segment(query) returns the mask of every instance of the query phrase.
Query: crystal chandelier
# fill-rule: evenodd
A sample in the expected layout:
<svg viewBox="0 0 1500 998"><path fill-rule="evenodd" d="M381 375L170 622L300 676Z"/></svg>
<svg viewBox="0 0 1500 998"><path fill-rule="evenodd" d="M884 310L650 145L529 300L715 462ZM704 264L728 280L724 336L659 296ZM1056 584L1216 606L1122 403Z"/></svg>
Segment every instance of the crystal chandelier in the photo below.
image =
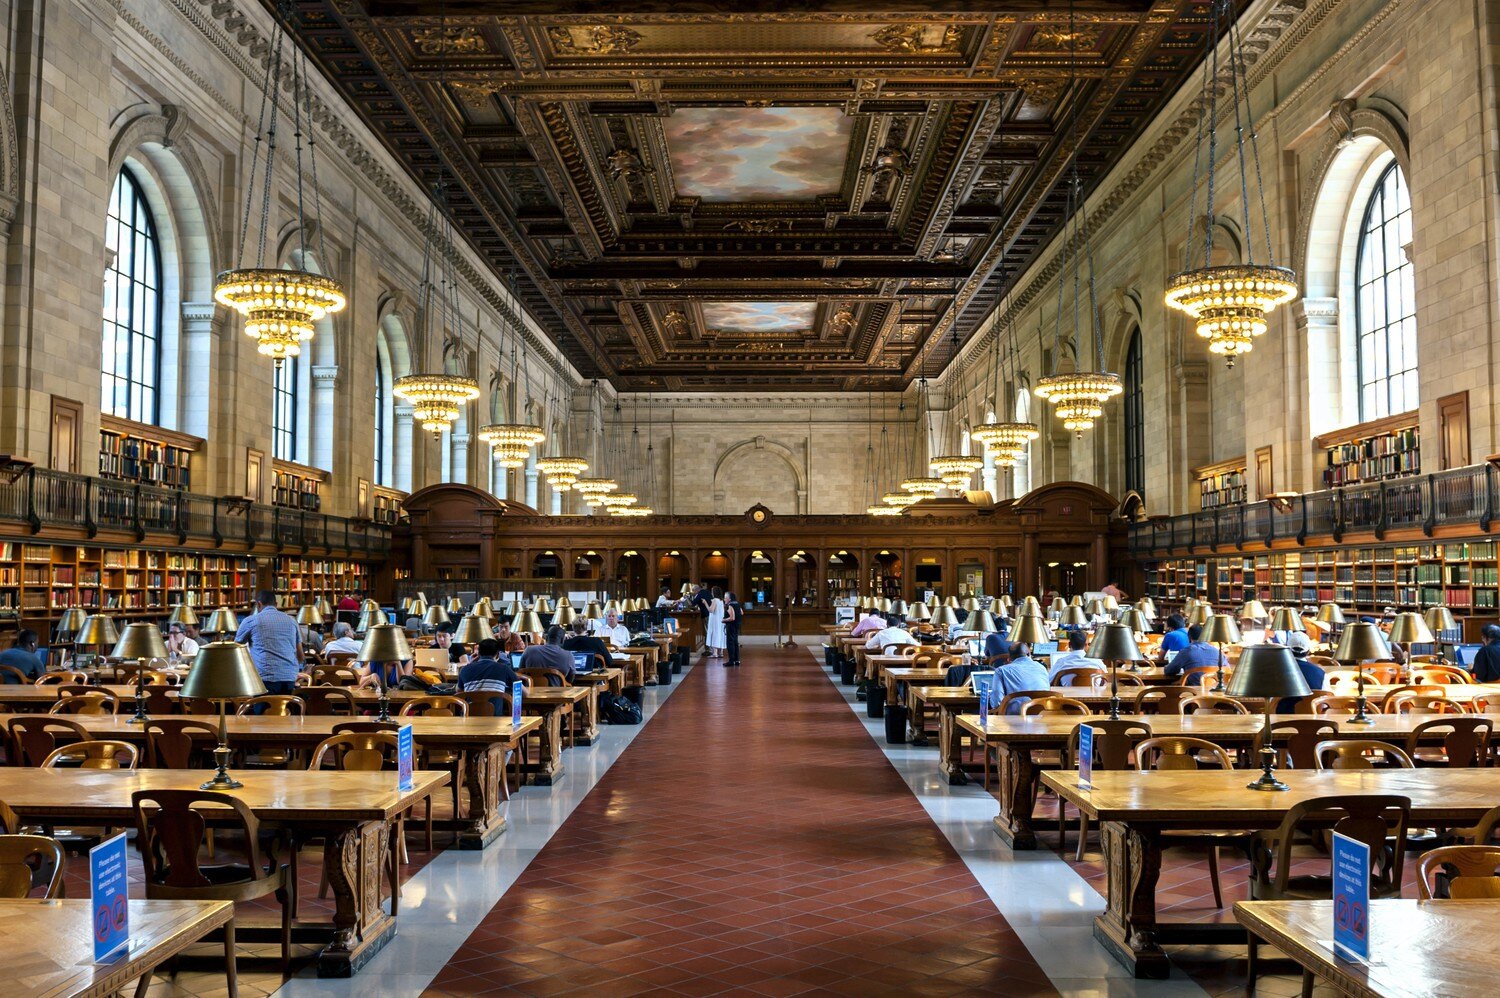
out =
<svg viewBox="0 0 1500 998"><path fill-rule="evenodd" d="M279 108L274 92L281 86L286 25L293 23L295 13L289 0L280 0L262 87L256 139L253 149L236 259L243 264L252 223L252 208L258 204L260 216L254 264L222 272L215 277L214 301L243 315L246 333L257 341L257 352L272 359L278 367L286 358L299 356L304 342L313 338L316 322L345 308L347 300L340 283L308 270L265 266L276 155ZM291 99L295 144L296 219L300 252L298 262L303 267L312 257L307 248L307 232L312 226L318 239L317 259L326 265L330 259L324 246L315 140L310 138L307 146L313 211L311 219L304 216L303 132L312 130L311 94L308 80L307 55L295 48L287 58L291 71ZM262 171L260 154L263 145L266 153Z"/></svg>
<svg viewBox="0 0 1500 998"><path fill-rule="evenodd" d="M624 517L643 517L655 515L655 511L649 506L631 506L614 508L610 510L611 516Z"/></svg>
<svg viewBox="0 0 1500 998"><path fill-rule="evenodd" d="M516 422L487 424L479 429L478 437L491 446L492 456L504 469L517 469L525 467L532 455L532 450L546 440L546 434L540 426L520 421L521 412L513 412L509 415ZM519 386L525 385L525 412L531 412L533 398L531 389L530 370L524 355L524 326L521 318L506 316L511 324L511 383L518 389L512 400L512 406L521 406ZM510 278L511 299L519 300L515 286L515 275L512 271Z"/></svg>
<svg viewBox="0 0 1500 998"><path fill-rule="evenodd" d="M900 488L918 499L929 498L937 495L946 486L941 479L932 477L910 477L901 482Z"/></svg>
<svg viewBox="0 0 1500 998"><path fill-rule="evenodd" d="M1268 313L1298 296L1295 272L1275 264L1256 133L1250 99L1243 44L1235 17L1234 5L1226 0L1214 0L1204 64L1199 126L1195 149L1193 189L1189 202L1189 235L1184 251L1194 243L1195 224L1203 220L1202 266L1187 268L1167 281L1164 303L1194 319L1197 335L1207 340L1210 352L1225 357L1231 369L1238 355L1252 351L1254 340L1266 332ZM1235 121L1235 141L1244 261L1214 265L1215 206L1220 78L1220 28L1228 42L1228 88ZM1252 179L1265 241L1265 263L1255 262L1251 206ZM1198 194L1200 171L1206 173L1201 215ZM1248 159L1241 113L1250 130ZM1207 130L1205 155L1204 117Z"/></svg>
<svg viewBox="0 0 1500 998"><path fill-rule="evenodd" d="M580 478L576 480L572 487L583 499L588 506L596 508L602 505L602 500L604 496L618 489L618 484L614 479L599 477L592 478Z"/></svg>
<svg viewBox="0 0 1500 998"><path fill-rule="evenodd" d="M1103 404L1112 397L1122 394L1123 388L1120 378L1116 374L1105 372L1075 372L1048 376L1039 380L1035 392L1037 396L1052 403L1065 428L1081 435L1083 430L1090 429L1103 414Z"/></svg>
<svg viewBox="0 0 1500 998"><path fill-rule="evenodd" d="M425 429L437 435L450 429L462 413L462 406L478 398L480 393L477 381L466 376L441 374L415 374L396 379L392 387L394 396L412 405L414 419Z"/></svg>
<svg viewBox="0 0 1500 998"><path fill-rule="evenodd" d="M1039 437L1039 427L1034 423L999 419L998 416L971 431L971 438L985 447L998 467L1013 467L1026 452L1030 443ZM995 330L992 368L996 378L993 398L997 407L1002 406L1007 384L1014 380L1017 353L1015 328L1010 307L1002 305L1001 313L1005 326ZM1002 339L1008 339L1007 343L1002 348ZM1001 193L1003 199L1003 183Z"/></svg>
<svg viewBox="0 0 1500 998"><path fill-rule="evenodd" d="M635 506L639 501L639 497L633 493L616 491L605 494L601 498L601 504L611 511L622 508Z"/></svg>
<svg viewBox="0 0 1500 998"><path fill-rule="evenodd" d="M885 492L881 497L881 503L888 507L901 510L919 501L920 497L910 492L903 491Z"/></svg>
<svg viewBox="0 0 1500 998"><path fill-rule="evenodd" d="M867 515L876 516L900 516L902 512L902 508L888 505L876 504L867 507L866 511Z"/></svg>
<svg viewBox="0 0 1500 998"><path fill-rule="evenodd" d="M589 470L588 462L581 458L566 456L553 456L539 459L537 463L538 470L546 477L550 486L560 492L565 492L571 489L578 478Z"/></svg>
<svg viewBox="0 0 1500 998"><path fill-rule="evenodd" d="M964 455L946 455L933 458L929 463L929 469L933 475L939 478L945 486L954 491L966 490L974 473L982 468L984 463L981 458Z"/></svg>

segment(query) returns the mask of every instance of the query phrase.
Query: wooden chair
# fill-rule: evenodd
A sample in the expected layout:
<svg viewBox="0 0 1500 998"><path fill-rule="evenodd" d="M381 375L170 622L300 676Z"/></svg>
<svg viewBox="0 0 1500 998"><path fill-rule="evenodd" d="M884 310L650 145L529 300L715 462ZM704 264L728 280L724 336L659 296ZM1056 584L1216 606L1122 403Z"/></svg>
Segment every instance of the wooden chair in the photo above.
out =
<svg viewBox="0 0 1500 998"><path fill-rule="evenodd" d="M0 684L33 685L33 680L30 675L15 667L7 665L0 665Z"/></svg>
<svg viewBox="0 0 1500 998"><path fill-rule="evenodd" d="M893 655L903 657L914 657L918 654L919 646L908 644L895 644L883 646L881 655Z"/></svg>
<svg viewBox="0 0 1500 998"><path fill-rule="evenodd" d="M1481 845L1488 845L1493 844L1491 840L1495 829L1500 826L1500 805L1489 810L1472 829L1466 830L1459 833L1460 837L1472 844Z"/></svg>
<svg viewBox="0 0 1500 998"><path fill-rule="evenodd" d="M1251 900L1326 900L1332 897L1332 875L1293 873L1292 848L1299 834L1328 829L1365 843L1370 848L1370 898L1399 898L1411 801L1408 797L1396 795L1310 797L1291 806L1277 831L1257 831L1252 838L1251 856L1250 895ZM1257 977L1260 939L1250 934L1246 984L1252 991ZM1310 989L1311 972L1304 971L1304 993Z"/></svg>
<svg viewBox="0 0 1500 998"><path fill-rule="evenodd" d="M1405 750L1391 743L1372 739L1360 739L1342 740L1334 739L1318 743L1314 750L1315 768L1331 770L1357 770L1381 768L1414 768L1415 764Z"/></svg>
<svg viewBox="0 0 1500 998"><path fill-rule="evenodd" d="M211 722L189 718L152 718L143 725L146 742L148 765L152 768L183 769L199 768L203 762L194 755L199 750L208 750L217 745L217 725Z"/></svg>
<svg viewBox="0 0 1500 998"><path fill-rule="evenodd" d="M1468 712L1465 705L1449 698L1447 694L1430 694L1414 693L1408 691L1397 695L1385 701L1386 713L1393 714L1455 714Z"/></svg>
<svg viewBox="0 0 1500 998"><path fill-rule="evenodd" d="M237 705L236 714L243 716L303 716L306 711L306 703L300 696L288 694L265 694L244 700ZM252 755L246 757L246 764L271 768L281 768L294 764L300 755L296 749L276 747L261 747Z"/></svg>
<svg viewBox="0 0 1500 998"><path fill-rule="evenodd" d="M1338 726L1332 722L1314 718L1275 721L1271 725L1271 735L1280 768L1317 769L1316 750L1318 745L1338 734ZM1264 728L1259 728L1256 734L1253 745L1254 757L1258 757L1263 748ZM1280 744L1276 744L1277 734L1288 735Z"/></svg>
<svg viewBox="0 0 1500 998"><path fill-rule="evenodd" d="M399 712L401 716L468 717L469 703L460 697L445 695L425 695L405 701ZM460 798L462 751L439 748L428 748L423 751L422 769L443 769L449 772L454 817L458 818L460 811ZM433 851L433 830L432 797L426 800L425 842L427 851ZM505 789L506 800L509 796L508 784Z"/></svg>
<svg viewBox="0 0 1500 998"><path fill-rule="evenodd" d="M1410 680L1411 684L1430 685L1464 685L1473 683L1473 677L1463 669L1448 665L1423 665L1410 669Z"/></svg>
<svg viewBox="0 0 1500 998"><path fill-rule="evenodd" d="M1151 738L1152 728L1143 720L1099 718L1083 722L1076 726L1071 733L1062 760L1063 768L1073 768L1077 755L1081 728L1086 725L1093 729L1093 768L1098 771L1122 771L1130 768L1135 747L1141 741ZM1082 861L1089 829L1089 817L1080 810L1079 817L1079 839L1075 856L1076 861ZM1059 853L1066 853L1065 805L1063 798L1058 796Z"/></svg>
<svg viewBox="0 0 1500 998"><path fill-rule="evenodd" d="M1216 683L1219 670L1217 666L1207 665L1199 665L1186 667L1178 678L1182 685L1192 688L1204 688ZM1224 669L1226 681L1233 671L1226 665Z"/></svg>
<svg viewBox="0 0 1500 998"><path fill-rule="evenodd" d="M1500 848L1492 845L1456 845L1431 849L1419 858L1417 868L1419 899L1486 900L1500 899Z"/></svg>
<svg viewBox="0 0 1500 998"><path fill-rule="evenodd" d="M168 714L175 713L178 707L177 698L170 695L177 689L177 685L157 684L149 684L144 687L144 694L146 698L146 707L148 714Z"/></svg>
<svg viewBox="0 0 1500 998"><path fill-rule="evenodd" d="M338 686L312 686L299 690L297 695L303 700L305 713L310 716L355 716L358 712L357 700L349 689Z"/></svg>
<svg viewBox="0 0 1500 998"><path fill-rule="evenodd" d="M87 674L80 672L68 671L48 672L36 679L34 685L39 687L57 685L86 685L89 680Z"/></svg>
<svg viewBox="0 0 1500 998"><path fill-rule="evenodd" d="M1205 739L1182 736L1159 736L1146 739L1134 747L1137 772L1160 771L1197 771L1203 769L1233 769L1229 753L1222 747ZM1251 833L1228 830L1169 830L1162 833L1164 844L1176 844L1206 847L1209 873L1216 907L1223 908L1218 849L1223 846L1247 842Z"/></svg>
<svg viewBox="0 0 1500 998"><path fill-rule="evenodd" d="M1379 710L1385 713L1396 713L1399 711L1392 705L1400 702L1406 695L1445 696L1447 691L1441 685L1419 685L1409 684L1396 687L1387 691L1380 701Z"/></svg>
<svg viewBox="0 0 1500 998"><path fill-rule="evenodd" d="M322 657L328 668L346 668L353 672L355 667L354 663L357 656L356 652L325 652Z"/></svg>
<svg viewBox="0 0 1500 998"><path fill-rule="evenodd" d="M563 687L572 685L560 670L547 667L537 667L533 666L516 670L518 675L529 677L534 685L540 686Z"/></svg>
<svg viewBox="0 0 1500 998"><path fill-rule="evenodd" d="M1163 685L1144 688L1135 694L1134 705L1134 714L1180 714L1178 706L1182 700L1199 695L1199 691L1178 685Z"/></svg>
<svg viewBox="0 0 1500 998"><path fill-rule="evenodd" d="M1068 697L1057 695L1043 695L1031 700L1022 706L1020 712L1022 716L1048 715L1074 715L1091 716L1093 711L1087 703Z"/></svg>
<svg viewBox="0 0 1500 998"><path fill-rule="evenodd" d="M16 715L9 718L7 725L9 759L12 765L37 767L58 747L59 737L69 742L91 740L91 734L78 722L51 715Z"/></svg>
<svg viewBox="0 0 1500 998"><path fill-rule="evenodd" d="M1097 685L1101 679L1107 684L1109 675L1102 669L1090 666L1079 666L1061 669L1051 680L1051 685L1060 687L1073 686L1088 687Z"/></svg>
<svg viewBox="0 0 1500 998"><path fill-rule="evenodd" d="M1454 768L1482 768L1490 764L1494 719L1489 717L1465 715L1436 718L1416 725L1407 736L1406 752L1418 765L1443 766ZM1445 732L1441 747L1425 747L1420 744L1428 732Z"/></svg>
<svg viewBox="0 0 1500 998"><path fill-rule="evenodd" d="M137 768L138 750L134 744L117 740L102 739L78 741L58 747L48 754L39 767L43 769L68 768L99 770L133 770Z"/></svg>
<svg viewBox="0 0 1500 998"><path fill-rule="evenodd" d="M1010 713L1009 708L1012 704L1025 700L1032 700L1056 696L1049 689L1020 691L1004 695L995 711L1002 716Z"/></svg>
<svg viewBox="0 0 1500 998"><path fill-rule="evenodd" d="M1251 712L1238 699L1220 694L1202 694L1195 696L1189 696L1179 701L1178 710L1180 715L1201 714L1231 714L1247 715Z"/></svg>
<svg viewBox="0 0 1500 998"><path fill-rule="evenodd" d="M1325 671L1324 681L1325 689L1335 693L1354 695L1357 690L1361 671L1357 669L1345 668L1338 668ZM1377 684L1376 677L1365 671L1363 680L1367 686Z"/></svg>
<svg viewBox="0 0 1500 998"><path fill-rule="evenodd" d="M369 772L397 769L397 736L393 729L361 732L347 731L336 733L320 742L311 755L308 769L315 771L324 768L325 761L331 758L336 770ZM400 850L404 841L404 814L392 821L390 841L385 865L391 891L393 917L398 907L401 887L399 877ZM318 890L320 898L327 896L326 868ZM294 841L293 848L297 849L298 843Z"/></svg>
<svg viewBox="0 0 1500 998"><path fill-rule="evenodd" d="M59 692L59 699L49 710L49 714L72 714L99 715L114 714L118 712L118 698L108 691L86 688L60 687Z"/></svg>
<svg viewBox="0 0 1500 998"><path fill-rule="evenodd" d="M1329 694L1325 694L1311 698L1308 705L1311 713L1317 715L1354 715L1357 710L1357 698L1352 696L1344 696ZM1378 707L1370 705L1367 712L1379 712Z"/></svg>
<svg viewBox="0 0 1500 998"><path fill-rule="evenodd" d="M340 665L331 664L323 666L316 666L311 669L311 679L314 686L328 685L338 687L352 687L358 685L360 678L359 673L352 668Z"/></svg>
<svg viewBox="0 0 1500 998"><path fill-rule="evenodd" d="M265 870L260 851L260 823L243 800L230 794L197 790L161 790L135 791L131 797L136 818L138 848L142 858L147 899L227 900L232 902L251 901L273 894L281 905L281 970L284 975L290 959L291 926L297 886L285 864ZM215 824L232 825L243 834L244 863L204 867L199 858L208 826L204 811L212 812ZM237 994L235 928L233 919L224 928L225 965L230 995Z"/></svg>
<svg viewBox="0 0 1500 998"><path fill-rule="evenodd" d="M62 846L57 840L46 836L22 834L0 834L0 899L23 899L33 896L31 891L45 883L44 899L65 898L64 872L66 860Z"/></svg>

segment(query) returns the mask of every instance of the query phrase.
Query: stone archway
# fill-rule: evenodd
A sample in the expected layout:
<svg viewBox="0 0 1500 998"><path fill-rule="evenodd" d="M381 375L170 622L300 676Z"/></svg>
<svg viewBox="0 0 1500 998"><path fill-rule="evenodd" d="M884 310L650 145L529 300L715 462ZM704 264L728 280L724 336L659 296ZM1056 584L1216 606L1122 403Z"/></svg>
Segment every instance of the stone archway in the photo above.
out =
<svg viewBox="0 0 1500 998"><path fill-rule="evenodd" d="M721 514L739 513L760 502L777 513L802 514L806 513L807 495L806 480L796 454L784 445L757 436L728 447L720 457L714 469L712 492L715 512Z"/></svg>

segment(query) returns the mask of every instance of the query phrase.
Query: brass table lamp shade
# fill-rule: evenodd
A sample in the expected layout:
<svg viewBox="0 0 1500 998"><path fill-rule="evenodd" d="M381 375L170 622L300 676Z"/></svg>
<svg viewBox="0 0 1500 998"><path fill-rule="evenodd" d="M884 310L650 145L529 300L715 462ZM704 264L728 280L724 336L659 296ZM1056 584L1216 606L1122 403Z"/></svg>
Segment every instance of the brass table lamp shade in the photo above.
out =
<svg viewBox="0 0 1500 998"><path fill-rule="evenodd" d="M1085 608L1086 614L1091 617L1105 615L1106 611L1102 600L1098 599L1090 599Z"/></svg>
<svg viewBox="0 0 1500 998"><path fill-rule="evenodd" d="M1069 605L1084 607L1084 601L1081 595L1073 595L1069 601Z"/></svg>
<svg viewBox="0 0 1500 998"><path fill-rule="evenodd" d="M539 614L532 610L527 610L513 620L511 626L513 631L524 633L542 633L543 627Z"/></svg>
<svg viewBox="0 0 1500 998"><path fill-rule="evenodd" d="M923 602L916 602L911 605L909 611L906 615L908 619L919 621L926 621L931 619L931 612L928 606Z"/></svg>
<svg viewBox="0 0 1500 998"><path fill-rule="evenodd" d="M1239 611L1239 615L1241 619L1265 620L1269 618L1269 614L1264 604L1258 599L1251 599L1243 603Z"/></svg>
<svg viewBox="0 0 1500 998"><path fill-rule="evenodd" d="M998 603L1003 607L1007 609L1013 608L1014 604L1013 598L1010 595L1006 594L998 597Z"/></svg>
<svg viewBox="0 0 1500 998"><path fill-rule="evenodd" d="M950 595L944 600L943 605L955 610L960 608L959 602L956 596Z"/></svg>
<svg viewBox="0 0 1500 998"><path fill-rule="evenodd" d="M511 601L506 612L506 616L513 618L520 616L526 610L526 606L523 600L517 599Z"/></svg>
<svg viewBox="0 0 1500 998"><path fill-rule="evenodd" d="M958 620L954 608L945 604L938 609L932 618L932 624L942 627L952 627L958 625Z"/></svg>
<svg viewBox="0 0 1500 998"><path fill-rule="evenodd" d="M1213 614L1211 608L1205 603L1197 603L1191 609L1186 620L1189 626L1198 625L1206 625L1208 621Z"/></svg>
<svg viewBox="0 0 1500 998"><path fill-rule="evenodd" d="M439 604L431 605L423 617L424 623L431 627L435 627L452 622L449 613Z"/></svg>
<svg viewBox="0 0 1500 998"><path fill-rule="evenodd" d="M1138 609L1131 609L1123 613L1119 622L1130 628L1133 633L1149 633L1152 625L1143 612Z"/></svg>
<svg viewBox="0 0 1500 998"><path fill-rule="evenodd" d="M578 617L578 612L571 606L561 606L553 613L553 623L560 626L570 626Z"/></svg>
<svg viewBox="0 0 1500 998"><path fill-rule="evenodd" d="M1451 611L1445 605L1428 608L1424 616L1425 621L1432 632L1444 632L1458 629L1458 625Z"/></svg>
<svg viewBox="0 0 1500 998"><path fill-rule="evenodd" d="M1023 599L1021 606L1020 615L1023 616L1033 615L1040 616L1041 612L1040 601L1034 596L1028 596Z"/></svg>
<svg viewBox="0 0 1500 998"><path fill-rule="evenodd" d="M1272 713L1277 698L1307 696L1311 691L1290 650L1280 645L1262 644L1245 648L1228 683L1228 696L1266 699L1265 727L1262 742L1262 775L1248 786L1251 790L1282 791L1290 789L1273 775L1276 751L1272 746L1271 733Z"/></svg>
<svg viewBox="0 0 1500 998"><path fill-rule="evenodd" d="M316 600L315 605L319 613L322 614L325 618L332 615L334 611L331 602L325 597Z"/></svg>
<svg viewBox="0 0 1500 998"><path fill-rule="evenodd" d="M404 630L397 625L383 622L371 626L367 630L360 649L355 658L356 661L368 663L373 662L378 663L406 661L412 658L412 651Z"/></svg>
<svg viewBox="0 0 1500 998"><path fill-rule="evenodd" d="M301 625L320 625L324 623L323 615L315 605L304 605L298 610L296 618L297 623Z"/></svg>
<svg viewBox="0 0 1500 998"><path fill-rule="evenodd" d="M387 624L386 616L380 612L365 611L361 613L355 626L355 631L359 633L366 633L375 627Z"/></svg>
<svg viewBox="0 0 1500 998"><path fill-rule="evenodd" d="M1340 607L1334 603L1325 603L1320 606L1315 618L1318 622L1333 625L1342 625L1346 623L1345 617Z"/></svg>
<svg viewBox="0 0 1500 998"><path fill-rule="evenodd" d="M1436 643L1435 635L1421 615L1414 612L1403 612L1396 615L1387 639L1391 642L1403 645Z"/></svg>
<svg viewBox="0 0 1500 998"><path fill-rule="evenodd" d="M410 610L410 605L414 597L404 597L399 601L398 606L399 610L404 614L409 614Z"/></svg>
<svg viewBox="0 0 1500 998"><path fill-rule="evenodd" d="M612 612L618 615L622 610L618 601L614 599L610 599L605 604L603 608L603 613L607 615Z"/></svg>
<svg viewBox="0 0 1500 998"><path fill-rule="evenodd" d="M230 777L227 768L230 751L227 740L226 703L232 699L253 697L265 694L266 688L255 668L248 649L244 645L231 641L217 641L200 646L192 667L180 690L182 698L216 700L219 704L219 744L214 751L217 767L216 775L200 787L206 790L234 789L243 785Z"/></svg>
<svg viewBox="0 0 1500 998"><path fill-rule="evenodd" d="M237 617L234 612L226 607L221 607L211 612L203 625L202 630L208 633L215 634L232 633L237 631L238 625Z"/></svg>
<svg viewBox="0 0 1500 998"><path fill-rule="evenodd" d="M1233 616L1228 614L1214 614L1209 617L1202 634L1202 641L1214 643L1235 643L1241 640L1241 632Z"/></svg>
<svg viewBox="0 0 1500 998"><path fill-rule="evenodd" d="M1145 656L1140 652L1130 628L1123 623L1108 623L1099 627L1088 650L1089 657L1112 662L1129 661L1142 661Z"/></svg>
<svg viewBox="0 0 1500 998"><path fill-rule="evenodd" d="M406 612L408 616L424 617L428 611L428 606L426 602L420 598L413 598L407 608ZM367 606L362 607L362 618L373 611ZM379 609L377 605L373 612L379 615Z"/></svg>
<svg viewBox="0 0 1500 998"><path fill-rule="evenodd" d="M447 602L446 609L449 614L462 614L464 611L463 605L460 599L456 597L451 597Z"/></svg>
<svg viewBox="0 0 1500 998"><path fill-rule="evenodd" d="M462 618L455 632L453 640L467 645L494 638L494 633L487 619L471 613Z"/></svg>
<svg viewBox="0 0 1500 998"><path fill-rule="evenodd" d="M591 620L596 620L604 618L599 603L595 600L590 600L584 612L584 618Z"/></svg>
<svg viewBox="0 0 1500 998"><path fill-rule="evenodd" d="M869 610L872 608L872 597L867 595L860 597L858 604L858 609Z"/></svg>
<svg viewBox="0 0 1500 998"><path fill-rule="evenodd" d="M539 614L553 614L554 610L550 598L544 595L537 598L532 608Z"/></svg>
<svg viewBox="0 0 1500 998"><path fill-rule="evenodd" d="M1059 596L1052 598L1050 605L1050 610L1052 611L1061 613L1068 604Z"/></svg>
<svg viewBox="0 0 1500 998"><path fill-rule="evenodd" d="M59 621L57 627L58 632L74 635L79 632L88 618L88 614L82 609L78 607L71 607L64 611Z"/></svg>
<svg viewBox="0 0 1500 998"><path fill-rule="evenodd" d="M1118 600L1114 596L1106 594L1102 599L1103 606L1106 612L1111 613L1119 609L1119 605Z"/></svg>
<svg viewBox="0 0 1500 998"><path fill-rule="evenodd" d="M882 597L877 602L877 610L882 613L889 614L892 612L892 601L888 598Z"/></svg>
<svg viewBox="0 0 1500 998"><path fill-rule="evenodd" d="M1281 607L1273 611L1268 629L1272 631L1299 632L1305 632L1306 628L1303 624L1300 614L1295 610L1287 607Z"/></svg>
<svg viewBox="0 0 1500 998"><path fill-rule="evenodd" d="M189 626L197 626L199 622L197 615L190 607L182 604L175 604L172 609L168 619L168 623Z"/></svg>
<svg viewBox="0 0 1500 998"><path fill-rule="evenodd" d="M481 617L487 620L493 620L495 615L491 604L488 598L484 598L476 603L472 611L473 615Z"/></svg>
<svg viewBox="0 0 1500 998"><path fill-rule="evenodd" d="M897 599L892 602L889 612L898 616L905 617L909 615L909 607L907 603L904 599Z"/></svg>
<svg viewBox="0 0 1500 998"><path fill-rule="evenodd" d="M113 618L107 615L96 614L86 618L74 639L76 644L94 646L112 645L120 639Z"/></svg>
<svg viewBox="0 0 1500 998"><path fill-rule="evenodd" d="M1051 637L1040 615L1036 614L1024 614L1017 619L1016 623L1009 636L1012 644L1019 643L1032 644L1049 642Z"/></svg>
<svg viewBox="0 0 1500 998"><path fill-rule="evenodd" d="M980 604L977 598L970 596L962 601L962 608L971 613L980 610Z"/></svg>
<svg viewBox="0 0 1500 998"><path fill-rule="evenodd" d="M572 605L569 599L565 594L557 599L557 608L568 607Z"/></svg>
<svg viewBox="0 0 1500 998"><path fill-rule="evenodd" d="M156 625L145 622L134 622L127 625L117 641L111 657L123 659L134 659L167 658L168 652L160 631Z"/></svg>
<svg viewBox="0 0 1500 998"><path fill-rule="evenodd" d="M969 615L964 624L967 630L984 634L994 633L998 630L995 619L989 611L983 610L973 610Z"/></svg>
<svg viewBox="0 0 1500 998"><path fill-rule="evenodd" d="M1065 605L1061 610L1059 622L1063 627L1086 627L1089 622L1087 615L1080 607Z"/></svg>
<svg viewBox="0 0 1500 998"><path fill-rule="evenodd" d="M1136 609L1145 614L1148 620L1154 619L1157 613L1153 600L1148 597L1140 600L1136 605Z"/></svg>
<svg viewBox="0 0 1500 998"><path fill-rule="evenodd" d="M379 612L381 608L377 600L371 599L364 599L361 604L361 611L368 611ZM418 599L421 599L420 594Z"/></svg>
<svg viewBox="0 0 1500 998"><path fill-rule="evenodd" d="M1333 657L1338 661L1355 663L1363 661L1387 660L1392 656L1385 638L1375 624L1361 621L1356 621L1346 626Z"/></svg>

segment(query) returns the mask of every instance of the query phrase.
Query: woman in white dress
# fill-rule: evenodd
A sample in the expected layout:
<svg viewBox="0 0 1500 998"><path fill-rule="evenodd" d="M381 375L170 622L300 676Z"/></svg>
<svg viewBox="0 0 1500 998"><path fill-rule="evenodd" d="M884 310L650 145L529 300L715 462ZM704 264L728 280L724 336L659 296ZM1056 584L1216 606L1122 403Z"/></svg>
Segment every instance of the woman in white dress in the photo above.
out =
<svg viewBox="0 0 1500 998"><path fill-rule="evenodd" d="M714 587L705 629L705 642L710 658L721 658L727 645L724 621L725 607L722 597L723 593L721 587Z"/></svg>

